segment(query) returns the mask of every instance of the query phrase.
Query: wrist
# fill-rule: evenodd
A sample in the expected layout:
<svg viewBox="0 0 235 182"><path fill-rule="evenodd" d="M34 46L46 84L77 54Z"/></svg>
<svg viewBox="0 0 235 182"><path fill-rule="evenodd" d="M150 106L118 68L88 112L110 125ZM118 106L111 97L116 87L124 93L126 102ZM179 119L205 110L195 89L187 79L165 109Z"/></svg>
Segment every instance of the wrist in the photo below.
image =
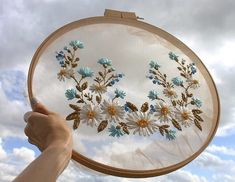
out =
<svg viewBox="0 0 235 182"><path fill-rule="evenodd" d="M63 143L59 142L55 142L51 144L42 152L49 151L55 153L64 153L65 155L69 155L71 158L72 152L72 144L70 143Z"/></svg>

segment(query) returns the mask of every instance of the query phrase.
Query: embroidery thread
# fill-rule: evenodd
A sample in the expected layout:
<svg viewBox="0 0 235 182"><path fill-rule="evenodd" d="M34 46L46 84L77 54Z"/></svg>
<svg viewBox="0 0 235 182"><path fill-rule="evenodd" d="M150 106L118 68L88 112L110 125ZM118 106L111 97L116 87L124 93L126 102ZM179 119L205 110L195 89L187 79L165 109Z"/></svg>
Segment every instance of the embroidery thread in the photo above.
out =
<svg viewBox="0 0 235 182"><path fill-rule="evenodd" d="M147 97L150 101L144 102L140 108L127 100L123 106L119 104L118 100L124 100L126 96L126 92L117 87L112 94L111 90L125 75L122 73L117 73L111 60L107 58L102 58L97 61L101 68L96 74L90 67L79 67L80 58L77 55L77 51L84 48L84 44L78 40L69 42L69 46L65 46L63 50L56 52L56 58L60 66L60 70L57 76L60 82L69 79L73 79L76 87L65 90L65 96L69 101L76 100L76 104L68 104L73 111L65 119L73 122L73 130L79 129L80 121L88 126L97 128L98 134L108 128L109 136L116 137L137 133L141 136L148 136L158 132L168 140L174 140L177 136L177 130L182 131L184 127L190 127L194 124L198 129L202 131L201 122L205 121L200 115L204 112L200 109L203 105L200 99L195 97L192 91L200 87L200 82L193 76L198 72L195 63L186 64L186 60L181 59L171 51L168 58L176 63L179 75L171 79L168 78L167 74L161 72L161 66L155 61L150 61L149 66L149 73L146 77L153 83L156 89L150 90ZM107 95L114 95L110 100L106 99ZM175 89L182 90L179 94ZM160 93L160 88L162 89Z"/></svg>

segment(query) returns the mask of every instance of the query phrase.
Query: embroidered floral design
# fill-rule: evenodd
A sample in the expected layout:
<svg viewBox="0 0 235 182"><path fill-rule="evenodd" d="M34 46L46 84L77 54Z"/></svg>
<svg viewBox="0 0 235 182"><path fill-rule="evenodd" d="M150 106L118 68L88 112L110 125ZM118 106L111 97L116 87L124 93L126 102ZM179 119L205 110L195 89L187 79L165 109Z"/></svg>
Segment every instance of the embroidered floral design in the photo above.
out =
<svg viewBox="0 0 235 182"><path fill-rule="evenodd" d="M159 120L161 122L166 122L171 121L173 113L172 107L163 102L158 102L157 104L156 102L155 111L155 115Z"/></svg>
<svg viewBox="0 0 235 182"><path fill-rule="evenodd" d="M125 135L133 134L137 134L141 136L149 136L153 134L158 133L170 141L176 139L176 131L182 131L184 127L189 127L194 124L199 130L202 130L201 122L203 122L203 118L200 115L204 112L198 108L202 108L202 101L198 98L194 97L193 90L200 88L200 83L194 76L197 72L197 66L193 63L187 64L187 60L181 59L171 51L169 54L169 59L175 62L178 72L180 73L169 79L167 74L161 72L161 66L157 61L151 60L149 64L149 70L146 78L150 80L156 88L150 90L147 96L149 102L144 102L139 108L133 103L124 100L127 95L125 91L119 88L115 88L125 75L122 73L117 73L113 65L113 61L108 58L101 58L96 62L101 68L96 74L90 67L79 67L80 58L77 55L77 51L84 48L84 44L78 40L73 40L66 46L61 51L57 52L55 56L60 66L60 69L57 75L58 81L64 81L67 79L72 79L76 87L65 90L65 95L68 101L75 100L77 104L69 104L69 107L74 111L65 118L69 121L73 121L73 130L79 129L80 122L89 126L97 128L97 133L108 131L110 136L118 138Z"/></svg>
<svg viewBox="0 0 235 182"><path fill-rule="evenodd" d="M101 105L101 109L103 112L101 113L105 115L105 119L109 120L110 122L113 121L115 122L120 120L124 118L125 113L122 106L121 106L116 102L107 102L105 99L104 101Z"/></svg>
<svg viewBox="0 0 235 182"><path fill-rule="evenodd" d="M65 93L65 97L66 96L68 100L71 100L77 97L76 96L77 93L75 89L67 89Z"/></svg>
<svg viewBox="0 0 235 182"><path fill-rule="evenodd" d="M120 126L116 126L116 128L114 125L110 125L112 126L108 129L110 133L109 136L116 137L114 136L119 137L124 135L123 131L122 131Z"/></svg>
<svg viewBox="0 0 235 182"><path fill-rule="evenodd" d="M92 128L95 124L96 127L102 119L101 111L99 107L95 105L96 106L94 106L90 104L86 104L88 105L84 105L81 110L80 114L80 118L83 123L87 123L88 126L89 124Z"/></svg>
<svg viewBox="0 0 235 182"><path fill-rule="evenodd" d="M150 113L136 112L131 113L133 114L128 114L126 119L128 122L126 123L129 129L134 129L133 134L138 133L141 137L142 135L144 136L152 134L158 129L158 125L156 124L156 120L153 119L151 114Z"/></svg>
<svg viewBox="0 0 235 182"><path fill-rule="evenodd" d="M83 67L79 69L78 72L83 78L87 77L91 77L95 74L94 73L90 68L86 67Z"/></svg>
<svg viewBox="0 0 235 182"><path fill-rule="evenodd" d="M167 134L166 132L166 139L170 140L174 140L176 137L176 131L174 130L169 130Z"/></svg>

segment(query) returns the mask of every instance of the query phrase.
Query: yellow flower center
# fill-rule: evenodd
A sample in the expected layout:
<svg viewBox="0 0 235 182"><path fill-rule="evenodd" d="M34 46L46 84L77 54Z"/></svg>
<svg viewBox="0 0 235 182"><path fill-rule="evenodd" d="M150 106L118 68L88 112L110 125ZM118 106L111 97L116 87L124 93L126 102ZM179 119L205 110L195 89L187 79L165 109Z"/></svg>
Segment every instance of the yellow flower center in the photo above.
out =
<svg viewBox="0 0 235 182"><path fill-rule="evenodd" d="M165 116L169 113L169 109L166 107L162 107L160 112L162 113L160 114Z"/></svg>
<svg viewBox="0 0 235 182"><path fill-rule="evenodd" d="M103 87L101 86L96 86L96 90L98 91L102 91L103 89Z"/></svg>
<svg viewBox="0 0 235 182"><path fill-rule="evenodd" d="M193 80L192 83L194 84L198 84L199 83L198 80Z"/></svg>
<svg viewBox="0 0 235 182"><path fill-rule="evenodd" d="M189 114L187 112L183 112L182 111L181 116L184 120L188 120L189 118Z"/></svg>
<svg viewBox="0 0 235 182"><path fill-rule="evenodd" d="M116 115L117 111L115 107L113 106L109 106L107 109L108 113L112 116Z"/></svg>
<svg viewBox="0 0 235 182"><path fill-rule="evenodd" d="M95 117L95 113L93 111L89 111L88 113L87 111L87 115L88 119L93 119Z"/></svg>
<svg viewBox="0 0 235 182"><path fill-rule="evenodd" d="M59 74L62 76L66 74L66 70L62 69L61 69Z"/></svg>
<svg viewBox="0 0 235 182"><path fill-rule="evenodd" d="M174 91L170 90L168 90L167 93L169 96L173 96L174 95Z"/></svg>
<svg viewBox="0 0 235 182"><path fill-rule="evenodd" d="M142 119L137 122L138 126L144 128L148 126L148 121L144 119Z"/></svg>

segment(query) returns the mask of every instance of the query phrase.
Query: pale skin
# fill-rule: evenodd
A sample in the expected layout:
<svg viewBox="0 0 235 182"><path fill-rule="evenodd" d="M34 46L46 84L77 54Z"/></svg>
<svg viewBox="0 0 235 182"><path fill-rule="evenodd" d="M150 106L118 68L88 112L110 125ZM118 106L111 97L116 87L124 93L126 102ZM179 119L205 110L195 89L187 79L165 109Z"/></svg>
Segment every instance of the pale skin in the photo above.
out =
<svg viewBox="0 0 235 182"><path fill-rule="evenodd" d="M67 166L71 158L72 152L72 138L70 130L66 124L64 119L56 113L50 111L42 104L33 99L31 103L33 111L28 112L24 115L25 123L26 121L25 133L28 137L28 141L32 144L37 146L42 152L39 157L34 160L27 168L23 170L19 176L15 178L13 182L24 182L28 181L39 182L55 182L58 177L63 171Z"/></svg>

